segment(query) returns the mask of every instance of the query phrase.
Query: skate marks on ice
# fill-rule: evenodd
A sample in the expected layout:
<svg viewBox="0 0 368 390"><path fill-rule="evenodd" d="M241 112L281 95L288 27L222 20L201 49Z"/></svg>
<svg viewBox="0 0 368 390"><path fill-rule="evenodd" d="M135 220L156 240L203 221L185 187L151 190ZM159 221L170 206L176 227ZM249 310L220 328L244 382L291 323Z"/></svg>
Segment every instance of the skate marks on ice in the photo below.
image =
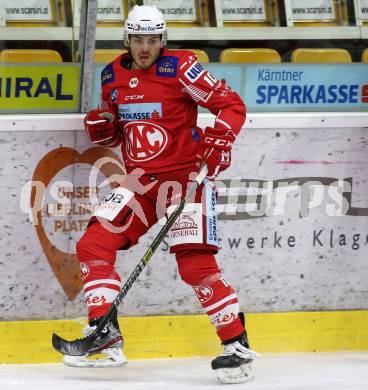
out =
<svg viewBox="0 0 368 390"><path fill-rule="evenodd" d="M139 360L131 361L124 367L116 368L72 368L59 364L29 365L0 365L0 389L5 390L122 390L191 389L211 390L218 389L279 390L367 390L368 376L368 352L366 353L330 353L265 355L254 364L255 381L242 384L224 385L217 383L214 372L210 369L210 358Z"/></svg>

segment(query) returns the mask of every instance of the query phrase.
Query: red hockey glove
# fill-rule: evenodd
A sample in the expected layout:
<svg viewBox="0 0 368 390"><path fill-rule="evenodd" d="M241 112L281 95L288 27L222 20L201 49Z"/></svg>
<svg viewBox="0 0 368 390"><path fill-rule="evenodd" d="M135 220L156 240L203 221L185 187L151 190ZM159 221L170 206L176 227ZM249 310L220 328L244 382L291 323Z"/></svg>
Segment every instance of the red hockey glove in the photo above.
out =
<svg viewBox="0 0 368 390"><path fill-rule="evenodd" d="M93 143L104 146L118 146L120 138L119 134L115 125L116 124L115 117L113 112L109 110L98 109L94 109L87 113L84 122L85 129L88 137Z"/></svg>
<svg viewBox="0 0 368 390"><path fill-rule="evenodd" d="M235 137L234 133L230 130L220 130L207 127L203 136L202 137L197 154L198 164L207 163L208 169L207 177L213 179L221 172L227 169L231 163L231 150Z"/></svg>

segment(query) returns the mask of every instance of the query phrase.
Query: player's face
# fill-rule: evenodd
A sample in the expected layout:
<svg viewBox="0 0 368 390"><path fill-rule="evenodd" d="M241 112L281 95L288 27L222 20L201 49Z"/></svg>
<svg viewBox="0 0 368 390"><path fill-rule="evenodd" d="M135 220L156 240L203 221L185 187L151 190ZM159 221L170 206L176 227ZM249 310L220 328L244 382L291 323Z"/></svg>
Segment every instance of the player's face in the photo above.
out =
<svg viewBox="0 0 368 390"><path fill-rule="evenodd" d="M161 39L160 35L130 35L130 52L133 59L132 69L147 69L156 61L160 54L161 49L163 45Z"/></svg>

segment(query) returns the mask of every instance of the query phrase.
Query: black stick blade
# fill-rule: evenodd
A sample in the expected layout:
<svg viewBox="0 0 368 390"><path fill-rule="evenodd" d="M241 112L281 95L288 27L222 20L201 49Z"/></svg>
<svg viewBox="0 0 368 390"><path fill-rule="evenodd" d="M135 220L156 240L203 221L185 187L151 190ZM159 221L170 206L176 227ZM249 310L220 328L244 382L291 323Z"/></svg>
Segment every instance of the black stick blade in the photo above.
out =
<svg viewBox="0 0 368 390"><path fill-rule="evenodd" d="M82 356L86 355L91 348L92 345L95 340L94 333L84 338L71 341L64 340L64 339L54 333L52 336L52 344L55 350L65 355L74 356Z"/></svg>

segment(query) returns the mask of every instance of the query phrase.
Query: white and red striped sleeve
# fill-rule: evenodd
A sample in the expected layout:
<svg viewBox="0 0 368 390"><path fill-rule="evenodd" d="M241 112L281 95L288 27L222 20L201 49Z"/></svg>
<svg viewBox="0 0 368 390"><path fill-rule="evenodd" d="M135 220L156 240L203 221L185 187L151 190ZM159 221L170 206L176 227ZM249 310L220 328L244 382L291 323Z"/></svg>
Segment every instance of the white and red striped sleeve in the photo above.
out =
<svg viewBox="0 0 368 390"><path fill-rule="evenodd" d="M179 80L184 89L184 93L190 96L197 104L210 110L216 117L214 127L215 129L230 130L236 135L238 134L245 121L246 115L246 111L245 104L236 92L226 85L225 81L219 81L199 63L194 53L187 52L188 54L182 58L179 68Z"/></svg>

